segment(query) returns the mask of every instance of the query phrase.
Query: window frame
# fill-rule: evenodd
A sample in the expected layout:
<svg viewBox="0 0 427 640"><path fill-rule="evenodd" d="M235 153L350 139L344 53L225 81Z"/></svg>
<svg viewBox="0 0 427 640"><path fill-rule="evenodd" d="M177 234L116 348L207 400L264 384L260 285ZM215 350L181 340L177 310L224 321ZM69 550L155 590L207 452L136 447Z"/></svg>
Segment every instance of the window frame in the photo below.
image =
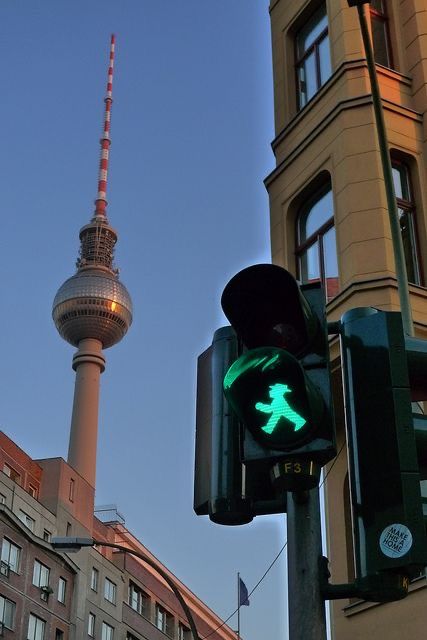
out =
<svg viewBox="0 0 427 640"><path fill-rule="evenodd" d="M394 69L393 51L391 46L390 25L390 20L386 5L384 0L380 0L382 7L382 11L380 11L370 3L368 7L371 25L371 29L372 45L374 53L374 57L375 63L390 69ZM386 50L387 63L385 66L383 62L377 61L375 53L374 22L382 25L384 36L384 42Z"/></svg>
<svg viewBox="0 0 427 640"><path fill-rule="evenodd" d="M111 604L116 605L117 593L117 584L115 583L107 577L105 577L104 584L104 599L111 603Z"/></svg>
<svg viewBox="0 0 427 640"><path fill-rule="evenodd" d="M315 205L319 201L330 192L333 199L333 193L331 181L327 180L317 188L313 190L303 204L298 207L296 218L295 241L296 239L295 253L298 278L303 284L317 281L321 282L324 289L327 302L338 294L328 296L328 292L326 268L326 253L323 240L328 232L335 227L335 219L334 210L332 207L332 215L328 218L308 236L301 240L302 219L305 225L308 218ZM318 265L319 277L315 279L304 279L302 275L303 270L302 265L303 256L307 254L308 250L317 244L318 246ZM339 272L336 277L339 284Z"/></svg>
<svg viewBox="0 0 427 640"><path fill-rule="evenodd" d="M49 586L50 572L51 571L49 567L41 562L37 559L34 560L32 583L33 585L40 588ZM43 581L46 579L47 574L47 582ZM44 579L41 577L44 576Z"/></svg>
<svg viewBox="0 0 427 640"><path fill-rule="evenodd" d="M91 590L97 593L98 592L99 584L99 571L96 567L92 567L91 574L91 581L90 586Z"/></svg>
<svg viewBox="0 0 427 640"><path fill-rule="evenodd" d="M88 617L88 622L87 633L89 637L94 638L95 636L96 615L91 612L89 612Z"/></svg>
<svg viewBox="0 0 427 640"><path fill-rule="evenodd" d="M8 538L4 536L2 543L1 556L1 561L8 565L10 571L18 574L19 573L21 558L22 548L20 547ZM12 566L12 564L10 559L12 551L15 551L17 560ZM9 547L6 560L6 555L3 551L5 547L5 543Z"/></svg>
<svg viewBox="0 0 427 640"><path fill-rule="evenodd" d="M155 608L155 619L154 623L157 629L161 631L169 637L173 638L174 628L174 618L172 614L159 603L156 603Z"/></svg>
<svg viewBox="0 0 427 640"><path fill-rule="evenodd" d="M10 599L5 596L1 594L0 597L0 621L6 629L14 630L15 617L16 609L16 603ZM6 604L11 606L11 621L10 625L8 624L9 620L6 622L5 617Z"/></svg>
<svg viewBox="0 0 427 640"><path fill-rule="evenodd" d="M413 268L415 276L414 281L409 278L409 271L408 274L408 283L423 287L421 253L419 247L417 217L417 211L411 175L411 168L408 162L403 159L392 156L391 159L392 171L396 168L401 178L403 169L404 175L404 184L408 193L409 199L401 198L395 193L399 219L399 229L401 220L400 210L405 211L409 222L409 233L410 237ZM408 259L405 250L405 245L403 243L405 264L407 268ZM402 179L400 182L403 185Z"/></svg>
<svg viewBox="0 0 427 640"><path fill-rule="evenodd" d="M315 39L307 49L305 49L303 55L299 55L299 38L303 27L301 26L295 31L294 38L294 64L296 88L296 94L297 112L301 111L315 96L328 80L330 76L322 82L321 71L321 59L319 51L319 46L327 39L329 49L329 61L331 65L331 74L332 72L332 67L330 54L329 33L329 23L326 2L322 2L308 17L308 21L312 18L324 7L324 15L327 20L327 25ZM309 58L314 52L315 68L316 91L310 98L306 97L304 102L302 102L302 97L306 92L301 91L301 87L300 70L305 68L304 63Z"/></svg>
<svg viewBox="0 0 427 640"><path fill-rule="evenodd" d="M148 594L141 588L137 584L130 580L129 583L129 590L128 603L130 607L140 615L147 619L148 619L147 612L147 603L149 607L150 598ZM133 605L135 601L136 606Z"/></svg>
<svg viewBox="0 0 427 640"><path fill-rule="evenodd" d="M67 580L61 576L60 575L58 582L58 594L57 598L59 603L65 604L66 600L67 584Z"/></svg>
<svg viewBox="0 0 427 640"><path fill-rule="evenodd" d="M107 622L103 621L102 623L101 634L101 640L113 640L114 638L114 631L115 631L114 627L107 623Z"/></svg>
<svg viewBox="0 0 427 640"><path fill-rule="evenodd" d="M37 486L36 486L31 483L29 483L28 486L28 492L30 496L37 500L38 498L38 490Z"/></svg>
<svg viewBox="0 0 427 640"><path fill-rule="evenodd" d="M44 640L45 636L46 625L46 621L34 614L30 612L29 617L27 635L27 640ZM32 620L34 621L34 630L33 628L34 633L30 637L30 628ZM41 625L41 636L39 628Z"/></svg>
<svg viewBox="0 0 427 640"><path fill-rule="evenodd" d="M178 635L177 636L177 640L190 640L191 636L191 631L185 624L180 621L178 623L177 631Z"/></svg>
<svg viewBox="0 0 427 640"><path fill-rule="evenodd" d="M31 516L21 509L20 508L18 515L19 520L23 523L25 527L27 527L30 531L34 533L36 521Z"/></svg>

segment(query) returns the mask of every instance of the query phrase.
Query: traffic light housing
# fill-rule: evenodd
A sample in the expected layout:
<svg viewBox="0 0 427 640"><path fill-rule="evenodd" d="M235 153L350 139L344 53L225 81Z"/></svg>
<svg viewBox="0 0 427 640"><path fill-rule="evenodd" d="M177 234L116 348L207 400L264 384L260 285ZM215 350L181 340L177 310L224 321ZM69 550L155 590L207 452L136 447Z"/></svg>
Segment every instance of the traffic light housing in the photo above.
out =
<svg viewBox="0 0 427 640"><path fill-rule="evenodd" d="M237 417L230 409L223 391L223 379L228 369L241 353L241 346L234 331L229 325L219 329L215 332L211 346L199 356L197 371L196 438L194 489L194 509L197 515L207 515L214 523L226 525L238 525L250 522L255 516L276 513L286 512L286 498L282 495L277 495L270 483L267 468L247 469L242 461L241 448L241 428Z"/></svg>
<svg viewBox="0 0 427 640"><path fill-rule="evenodd" d="M319 283L299 284L289 272L276 265L262 264L249 267L235 275L225 287L221 301L224 312L244 346L243 353L231 366L224 378L224 388L227 399L241 423L242 445L242 459L246 466L269 465L276 486L282 490L310 489L318 484L321 467L336 455L335 436L329 367L329 355L324 291Z"/></svg>
<svg viewBox="0 0 427 640"><path fill-rule="evenodd" d="M420 485L420 465L425 473L426 459L426 430L423 416L412 416L410 378L418 380L415 393L420 393L421 367L412 363L423 363L426 371L426 360L421 353L426 343L404 337L400 313L380 311L372 308L360 308L347 311L341 319L341 351L345 397L347 438L349 454L349 471L353 520L356 572L359 581L398 574L410 577L416 576L427 563L427 544ZM381 599L381 593L373 594L372 599ZM417 455L417 430L419 442Z"/></svg>

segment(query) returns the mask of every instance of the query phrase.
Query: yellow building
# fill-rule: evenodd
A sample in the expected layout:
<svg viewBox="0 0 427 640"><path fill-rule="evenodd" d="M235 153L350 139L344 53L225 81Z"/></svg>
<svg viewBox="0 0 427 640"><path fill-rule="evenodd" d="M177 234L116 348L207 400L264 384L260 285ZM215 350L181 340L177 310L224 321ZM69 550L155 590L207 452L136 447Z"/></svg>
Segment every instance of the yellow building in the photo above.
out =
<svg viewBox="0 0 427 640"><path fill-rule="evenodd" d="M265 181L269 195L273 262L287 268L303 281L320 279L325 285L328 301L328 320L337 320L351 307L372 306L384 310L399 310L399 303L389 219L368 72L356 8L349 8L346 0L270 0L272 36L275 118L275 138L272 144L277 166ZM427 125L425 121L427 106L427 11L425 2L418 0L374 0L364 6L370 26L383 104L410 289L411 303L416 335L427 338L427 183ZM423 609L427 604L427 583L424 576L411 583L409 596L404 601L379 605L360 601L338 600L331 605L333 637L338 640L364 640L387 634L387 640L425 637ZM328 553L333 584L352 581L354 569L348 491L347 462L344 448L326 481ZM336 407L339 450L345 439L343 411L338 388ZM331 341L331 357L339 388L339 343Z"/></svg>

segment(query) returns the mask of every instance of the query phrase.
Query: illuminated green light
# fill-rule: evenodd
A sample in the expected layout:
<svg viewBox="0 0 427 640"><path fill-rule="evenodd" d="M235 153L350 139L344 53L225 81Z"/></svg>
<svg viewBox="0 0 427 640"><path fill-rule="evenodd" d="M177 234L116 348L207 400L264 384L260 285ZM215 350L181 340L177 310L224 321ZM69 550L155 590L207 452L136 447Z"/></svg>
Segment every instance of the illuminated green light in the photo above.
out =
<svg viewBox="0 0 427 640"><path fill-rule="evenodd" d="M285 394L292 393L292 390L287 384L277 383L269 386L269 395L272 400L269 405L258 401L255 405L256 410L266 413L272 413L267 423L261 427L264 432L271 434L274 430L282 417L294 424L294 431L297 431L305 425L306 421L301 415L294 411L285 398Z"/></svg>
<svg viewBox="0 0 427 640"><path fill-rule="evenodd" d="M277 353L272 356L268 355L249 357L249 353L246 353L245 358L241 358L235 362L233 366L230 368L225 376L223 384L225 389L231 388L235 380L238 378L244 373L252 369L255 370L261 367L262 371L269 367L277 361L279 357Z"/></svg>

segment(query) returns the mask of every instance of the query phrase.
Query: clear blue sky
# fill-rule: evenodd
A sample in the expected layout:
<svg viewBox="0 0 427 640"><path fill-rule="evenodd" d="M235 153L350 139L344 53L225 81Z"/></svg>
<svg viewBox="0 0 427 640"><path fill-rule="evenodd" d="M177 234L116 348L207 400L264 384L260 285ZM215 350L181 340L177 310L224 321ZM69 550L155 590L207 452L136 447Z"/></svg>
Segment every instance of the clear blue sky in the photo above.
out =
<svg viewBox="0 0 427 640"><path fill-rule="evenodd" d="M262 181L273 168L273 116L270 31L267 0L121 0L73 0L2 0L0 10L2 50L2 78L0 168L2 330L0 427L33 457L66 456L73 393L72 348L59 337L51 319L51 306L56 290L74 271L80 227L90 220L95 195L110 33L117 36L108 209L110 221L120 234L115 259L134 302L134 323L124 341L106 352L107 368L102 377L97 482L97 504L116 503L130 529L182 580L224 619L236 608L236 574L239 570L250 591L285 542L284 517L259 518L247 527L223 528L195 516L192 510L196 356L210 344L214 330L226 322L220 308L220 292L230 277L246 265L270 260L268 199ZM241 613L241 629L244 640L278 640L286 637L285 560L282 556Z"/></svg>

